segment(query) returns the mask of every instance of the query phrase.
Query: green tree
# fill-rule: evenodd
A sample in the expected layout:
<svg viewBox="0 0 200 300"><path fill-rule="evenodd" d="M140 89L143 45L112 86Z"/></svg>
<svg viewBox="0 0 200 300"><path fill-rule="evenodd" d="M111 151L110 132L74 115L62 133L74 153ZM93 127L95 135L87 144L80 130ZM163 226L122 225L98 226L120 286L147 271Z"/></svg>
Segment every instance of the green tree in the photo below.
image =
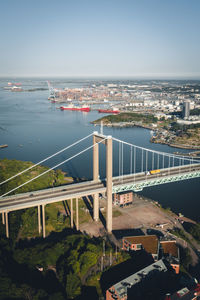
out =
<svg viewBox="0 0 200 300"><path fill-rule="evenodd" d="M81 294L81 283L80 278L76 275L71 272L67 275L66 280L66 292L67 296L69 299L73 299L77 296Z"/></svg>

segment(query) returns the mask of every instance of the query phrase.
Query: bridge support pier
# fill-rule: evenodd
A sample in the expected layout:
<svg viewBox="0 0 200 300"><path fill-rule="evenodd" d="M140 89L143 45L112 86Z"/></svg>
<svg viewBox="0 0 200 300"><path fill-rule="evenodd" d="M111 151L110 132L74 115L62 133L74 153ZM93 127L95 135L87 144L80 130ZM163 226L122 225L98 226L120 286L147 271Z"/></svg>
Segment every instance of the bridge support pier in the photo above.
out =
<svg viewBox="0 0 200 300"><path fill-rule="evenodd" d="M98 221L99 219L99 194L97 193L98 194L94 194L93 197L93 217L94 221Z"/></svg>
<svg viewBox="0 0 200 300"><path fill-rule="evenodd" d="M96 143L99 141L97 136L94 134L98 134L98 132L94 132L93 139L93 181L97 182L99 179L99 145ZM93 219L96 221L100 220L99 219L99 195L98 193L93 195Z"/></svg>
<svg viewBox="0 0 200 300"><path fill-rule="evenodd" d="M106 175L107 199L107 214L106 225L108 233L111 233L112 231L112 137L110 136L109 135L106 141Z"/></svg>
<svg viewBox="0 0 200 300"><path fill-rule="evenodd" d="M99 145L97 144L99 141L98 136L95 135L99 133L98 132L94 132L93 139L93 181L98 181L99 179Z"/></svg>
<svg viewBox="0 0 200 300"><path fill-rule="evenodd" d="M38 227L39 235L41 232L41 212L40 205L38 205Z"/></svg>
<svg viewBox="0 0 200 300"><path fill-rule="evenodd" d="M9 238L9 225L8 216L8 212L5 212L5 216L6 226L6 237Z"/></svg>
<svg viewBox="0 0 200 300"><path fill-rule="evenodd" d="M102 135L99 135L98 132L94 132L93 135L93 181L97 182L99 179L99 155L98 144L95 144L101 142L106 145L106 184L107 204L106 228L109 234L112 232L112 136L108 136L106 137ZM94 199L93 216L96 221L99 217L99 201L98 196L94 195Z"/></svg>
<svg viewBox="0 0 200 300"><path fill-rule="evenodd" d="M45 205L42 205L42 215L43 227L42 225L43 233L43 238L47 237L46 236L45 223Z"/></svg>
<svg viewBox="0 0 200 300"><path fill-rule="evenodd" d="M79 217L78 204L78 198L76 198L76 226L77 232L79 229Z"/></svg>
<svg viewBox="0 0 200 300"><path fill-rule="evenodd" d="M73 228L73 199L70 199L71 203L70 211L71 210L70 216L71 224L71 228Z"/></svg>
<svg viewBox="0 0 200 300"><path fill-rule="evenodd" d="M5 222L5 216L3 211L2 213L2 223L4 226Z"/></svg>

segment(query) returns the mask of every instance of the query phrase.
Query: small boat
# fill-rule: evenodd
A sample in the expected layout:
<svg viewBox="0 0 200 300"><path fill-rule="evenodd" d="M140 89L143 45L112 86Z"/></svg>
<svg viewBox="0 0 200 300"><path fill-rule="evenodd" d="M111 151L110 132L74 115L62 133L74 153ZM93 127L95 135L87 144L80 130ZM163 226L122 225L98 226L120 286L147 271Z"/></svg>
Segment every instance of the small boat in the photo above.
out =
<svg viewBox="0 0 200 300"><path fill-rule="evenodd" d="M2 144L4 145L0 145L0 148L5 148L9 146L6 144Z"/></svg>

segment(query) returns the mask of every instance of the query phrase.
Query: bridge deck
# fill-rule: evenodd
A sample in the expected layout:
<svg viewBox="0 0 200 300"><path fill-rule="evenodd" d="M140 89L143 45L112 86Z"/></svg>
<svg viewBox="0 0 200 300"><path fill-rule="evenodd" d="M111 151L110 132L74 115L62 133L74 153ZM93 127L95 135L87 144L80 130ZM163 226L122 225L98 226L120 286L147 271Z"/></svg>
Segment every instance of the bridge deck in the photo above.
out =
<svg viewBox="0 0 200 300"><path fill-rule="evenodd" d="M0 200L0 212L6 212L18 210L39 205L53 203L70 199L80 197L91 195L98 193L102 193L106 192L106 181L105 180L97 182L90 181L72 184L59 187L51 188L43 190L3 197ZM136 191L142 190L145 187L171 182L198 177L200 177L200 164L191 165L171 168L169 169L161 169L160 173L153 175L149 175L145 174L145 172L122 176L120 177L113 177L113 193L131 190Z"/></svg>

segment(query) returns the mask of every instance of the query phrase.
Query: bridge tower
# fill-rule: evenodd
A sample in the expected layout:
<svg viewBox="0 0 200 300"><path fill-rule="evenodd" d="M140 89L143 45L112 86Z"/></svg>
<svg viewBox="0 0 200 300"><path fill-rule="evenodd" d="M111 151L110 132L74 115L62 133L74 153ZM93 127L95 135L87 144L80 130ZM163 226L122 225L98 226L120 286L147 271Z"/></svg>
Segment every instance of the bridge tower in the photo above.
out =
<svg viewBox="0 0 200 300"><path fill-rule="evenodd" d="M105 144L106 148L106 183L107 203L106 227L108 233L112 232L112 167L112 137L110 136L105 137L104 135L100 134L97 133L99 132L94 132L93 135L93 181L98 182L99 180L99 148L97 143L101 143ZM99 195L98 193L93 195L93 217L95 221L99 221Z"/></svg>

